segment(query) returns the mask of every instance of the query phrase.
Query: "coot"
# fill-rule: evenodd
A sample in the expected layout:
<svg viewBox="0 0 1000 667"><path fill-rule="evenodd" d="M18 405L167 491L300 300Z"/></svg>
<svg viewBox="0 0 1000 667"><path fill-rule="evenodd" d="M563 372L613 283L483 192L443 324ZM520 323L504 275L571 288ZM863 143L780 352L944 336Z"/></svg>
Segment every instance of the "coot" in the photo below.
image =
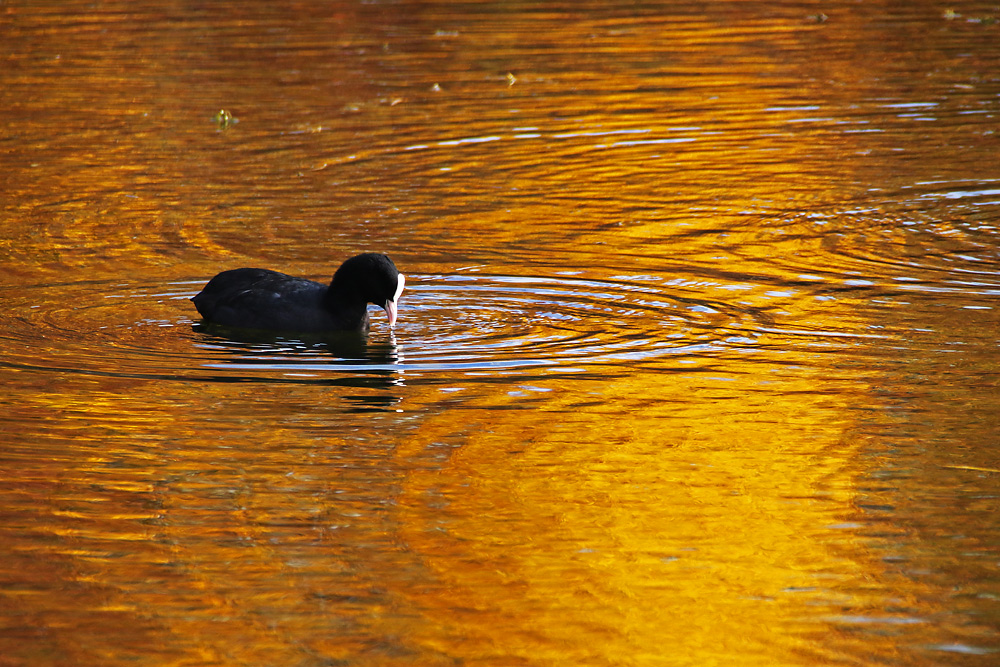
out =
<svg viewBox="0 0 1000 667"><path fill-rule="evenodd" d="M395 324L399 299L404 287L405 279L387 255L374 253L365 253L346 260L336 272L329 286L313 281L265 269L243 268L225 271L212 278L201 292L192 299L198 311L208 323L240 328L298 332L364 331L370 327L366 304L373 303L385 309L391 328Z"/></svg>

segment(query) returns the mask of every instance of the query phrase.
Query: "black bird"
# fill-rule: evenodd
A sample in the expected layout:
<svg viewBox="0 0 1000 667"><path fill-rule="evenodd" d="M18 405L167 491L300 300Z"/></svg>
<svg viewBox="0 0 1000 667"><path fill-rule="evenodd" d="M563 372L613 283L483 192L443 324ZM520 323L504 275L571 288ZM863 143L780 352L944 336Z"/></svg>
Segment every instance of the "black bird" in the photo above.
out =
<svg viewBox="0 0 1000 667"><path fill-rule="evenodd" d="M198 311L207 323L239 328L297 332L367 331L369 327L367 304L372 302L385 310L391 328L395 324L399 299L404 287L405 279L387 255L374 253L365 253L346 260L336 272L329 286L310 280L291 276L267 269L243 268L225 271L212 278L200 293L192 299Z"/></svg>

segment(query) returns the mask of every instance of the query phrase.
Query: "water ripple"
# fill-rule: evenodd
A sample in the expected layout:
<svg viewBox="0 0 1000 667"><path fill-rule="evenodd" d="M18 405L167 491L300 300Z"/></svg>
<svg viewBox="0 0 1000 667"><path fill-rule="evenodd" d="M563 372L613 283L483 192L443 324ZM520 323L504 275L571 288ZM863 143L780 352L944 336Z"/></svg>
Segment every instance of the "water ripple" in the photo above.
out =
<svg viewBox="0 0 1000 667"><path fill-rule="evenodd" d="M373 312L373 329L367 339L354 336L315 338L223 332L202 328L189 300L204 281L178 281L165 286L91 282L39 286L22 290L5 317L3 365L20 370L101 376L227 382L274 382L392 384L417 376L596 372L609 377L642 369L686 371L715 365L728 356L770 360L790 349L827 351L887 337L862 323L839 323L806 317L793 321L774 317L796 299L813 299L815 295L769 289L763 297L770 307L748 300L746 291L726 289L713 282L639 274L596 279L568 276L481 275L473 268L464 273L411 275L396 331L390 331L378 312Z"/></svg>
<svg viewBox="0 0 1000 667"><path fill-rule="evenodd" d="M337 337L322 340L279 336L232 337L201 329L188 298L196 292L202 281L177 282L164 287L90 282L40 286L25 290L6 316L3 364L10 368L125 377L233 381L282 377L287 381L319 381L333 373L484 372L534 367L575 373L583 366L623 367L651 363L670 355L702 355L727 348L726 339L752 340L755 335L749 314L725 302L673 297L663 285L649 282L468 274L447 276L415 274L405 298L397 330L391 333L376 313L369 338Z"/></svg>

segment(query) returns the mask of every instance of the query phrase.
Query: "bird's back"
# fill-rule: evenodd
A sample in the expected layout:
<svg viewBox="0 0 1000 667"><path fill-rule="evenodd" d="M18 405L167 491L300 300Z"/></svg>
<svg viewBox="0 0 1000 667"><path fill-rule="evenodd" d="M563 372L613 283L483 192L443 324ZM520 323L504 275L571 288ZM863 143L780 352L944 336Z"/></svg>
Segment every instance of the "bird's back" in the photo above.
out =
<svg viewBox="0 0 1000 667"><path fill-rule="evenodd" d="M341 328L323 302L329 287L320 283L270 270L254 268L242 268L225 271L212 278L202 291L192 299L198 311L206 321L226 326L256 329L282 329L292 331L323 331Z"/></svg>

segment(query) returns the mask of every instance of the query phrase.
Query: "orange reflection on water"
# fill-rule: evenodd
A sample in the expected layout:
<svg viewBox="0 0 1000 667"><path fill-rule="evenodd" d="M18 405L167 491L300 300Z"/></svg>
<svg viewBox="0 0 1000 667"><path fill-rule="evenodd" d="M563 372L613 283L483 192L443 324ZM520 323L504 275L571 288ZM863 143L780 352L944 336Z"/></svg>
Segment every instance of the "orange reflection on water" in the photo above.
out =
<svg viewBox="0 0 1000 667"><path fill-rule="evenodd" d="M444 622L421 637L430 646L442 650L442 633L464 657L482 659L493 655L612 664L626 656L636 660L682 659L701 664L740 654L741 664L777 664L806 649L816 628L803 620L816 614L815 604L832 604L814 594L832 575L843 581L867 576L858 564L843 560L843 533L833 528L849 510L853 492L844 468L857 449L844 435L851 427L843 397L823 392L824 378L772 378L751 364L741 378L708 392L700 376L646 374L611 382L581 378L544 382L553 395L540 410L524 409L519 400L497 401L480 420L460 426L448 415L424 424L418 439L407 443L406 451L416 451L460 433L466 444L454 452L449 469L428 477L410 476L401 502L405 545L419 554L438 582L408 592L410 606L435 609ZM755 388L774 381L781 383L783 400L769 392L755 397ZM575 407L582 394L593 396L588 405ZM841 547L830 551L831 536Z"/></svg>
<svg viewBox="0 0 1000 667"><path fill-rule="evenodd" d="M923 246L895 226L838 213L868 185L851 179L891 168L844 159L880 147L869 135L840 133L827 108L848 116L859 89L826 85L826 77L860 68L845 37L830 72L813 52L826 33L799 8L743 3L683 8L676 17L650 4L594 18L571 10L418 3L395 5L160 7L77 7L77 21L23 4L8 8L15 48L0 94L22 133L8 140L4 308L2 541L5 621L0 662L219 664L807 664L890 659L934 633L921 627L949 603L925 581L884 561L856 522L867 434L885 392L879 384L887 359L850 354L872 340L888 341L857 284L895 278L870 266L923 257ZM500 371L489 354L558 303L526 291L482 317L479 369L342 371L314 352L309 369L281 367L274 349L221 343L190 329L195 316L185 293L220 269L249 263L325 278L344 255L374 246L390 251L409 275L579 276L609 286L653 286L642 298L678 310L675 319L628 312L628 299L588 302L591 324L564 329L605 352L627 338L663 345L661 356L565 360L525 344L524 357L545 365ZM397 330L401 348L447 359L447 328L462 329L464 316L419 299L417 277ZM987 379L972 392L939 393L919 404L928 415L942 395L973 406L994 388ZM939 319L970 338L990 320L968 311ZM990 459L956 463L947 452L938 467L991 475ZM861 634L843 628L881 615L898 624ZM978 432L988 446L997 413L983 410ZM221 106L240 120L223 132L211 119ZM949 261L965 247L929 238ZM989 535L962 544L989 554ZM967 365L992 368L993 348ZM958 140L972 130L957 125L940 133ZM944 537L928 547L951 556Z"/></svg>

